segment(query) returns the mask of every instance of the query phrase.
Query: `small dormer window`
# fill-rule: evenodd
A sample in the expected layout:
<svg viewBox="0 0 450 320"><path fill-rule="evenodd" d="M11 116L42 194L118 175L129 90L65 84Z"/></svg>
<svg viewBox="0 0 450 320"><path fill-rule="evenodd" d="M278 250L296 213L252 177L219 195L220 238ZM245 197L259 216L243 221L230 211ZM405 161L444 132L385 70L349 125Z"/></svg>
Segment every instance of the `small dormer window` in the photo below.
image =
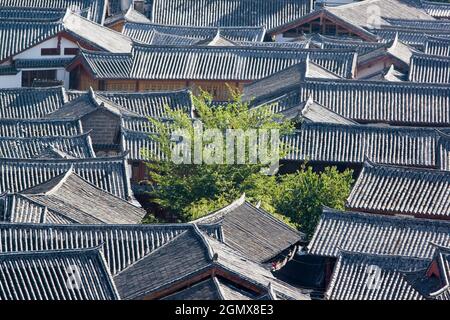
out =
<svg viewBox="0 0 450 320"><path fill-rule="evenodd" d="M79 53L79 49L77 48L64 48L64 55L77 55Z"/></svg>
<svg viewBox="0 0 450 320"><path fill-rule="evenodd" d="M41 56L47 56L60 55L60 48L42 48L41 51Z"/></svg>

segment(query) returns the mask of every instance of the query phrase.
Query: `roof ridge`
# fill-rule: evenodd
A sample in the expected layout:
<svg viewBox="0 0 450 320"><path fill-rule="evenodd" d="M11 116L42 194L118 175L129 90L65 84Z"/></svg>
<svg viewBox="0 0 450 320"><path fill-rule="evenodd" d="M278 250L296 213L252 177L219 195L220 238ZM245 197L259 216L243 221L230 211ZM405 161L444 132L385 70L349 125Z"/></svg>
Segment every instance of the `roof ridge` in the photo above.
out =
<svg viewBox="0 0 450 320"><path fill-rule="evenodd" d="M66 182L73 173L74 172L73 165L71 165L69 169L67 171L63 176L61 180L52 188L43 194L47 195L51 195L58 191ZM51 178L49 181L52 180Z"/></svg>
<svg viewBox="0 0 450 320"><path fill-rule="evenodd" d="M388 221L394 224L405 226L406 223L411 224L414 226L425 225L429 225L444 226L450 228L450 221L448 220L429 219L423 218L418 218L413 216L403 215L400 216L396 215L385 215L375 214L358 211L346 211L330 208L323 205L322 217L329 216L338 216L343 218L346 220L350 220L353 218L368 220L383 220Z"/></svg>
<svg viewBox="0 0 450 320"><path fill-rule="evenodd" d="M88 136L94 130L92 129L90 130L79 134L67 136L60 135L58 136L35 136L27 137L29 136L21 137L14 137L2 136L0 137L0 141L21 141L25 140L34 141L40 141L55 140L57 141L63 139L73 139L82 138ZM69 122L73 122L78 120L74 120L70 119Z"/></svg>
<svg viewBox="0 0 450 320"><path fill-rule="evenodd" d="M330 113L338 116L350 122L355 125L360 126L362 125L353 120L334 111L320 103L314 100L312 94L309 94L307 100L303 102L305 104L304 105L301 111L303 117L307 111L310 110L311 106L315 104L326 110L326 111ZM284 110L288 110L294 108L296 107L291 107Z"/></svg>
<svg viewBox="0 0 450 320"><path fill-rule="evenodd" d="M282 221L271 214L267 211L260 207L257 207L255 206L251 203L247 201L246 200L244 204L248 205L256 210L260 213L264 215L273 221L281 226L282 226L299 235L300 236L304 235L303 233L287 224Z"/></svg>
<svg viewBox="0 0 450 320"><path fill-rule="evenodd" d="M240 198L237 199L228 205L222 208L215 211L213 211L202 217L191 222L194 224L199 223L203 221L215 216L225 215L231 211L242 205L246 202L246 198L245 193L243 193Z"/></svg>
<svg viewBox="0 0 450 320"><path fill-rule="evenodd" d="M368 257L366 258L385 259L395 259L412 260L424 262L431 262L432 259L428 258L424 258L413 256L408 256L396 254L388 254L370 253L355 251L340 249L339 247L339 251L338 256L360 257L361 258Z"/></svg>
<svg viewBox="0 0 450 320"><path fill-rule="evenodd" d="M356 53L356 51L352 49L325 49L315 48L303 49L287 47L271 47L249 46L214 46L214 47L203 45L188 46L184 45L155 45L139 42L133 44L134 49L135 48L158 51L156 50L178 50L191 51L208 50L212 51L217 50L231 51L258 52L268 52L272 51L281 52L295 52L299 53L304 52L315 52L322 53L326 52L331 53L340 53L345 54L352 53Z"/></svg>
<svg viewBox="0 0 450 320"><path fill-rule="evenodd" d="M147 25L150 29L152 26L156 26L172 28L176 29L176 28L197 29L206 29L210 30L219 29L231 29L229 30L236 29L249 29L262 30L267 29L263 26L218 26L220 27L214 26L201 26L185 25L181 26L175 25L164 24L152 22L148 23L142 22L127 22L127 24L133 25Z"/></svg>
<svg viewBox="0 0 450 320"><path fill-rule="evenodd" d="M188 228L182 232L175 236L169 241L166 242L147 254L141 255L143 256L130 264L125 268L114 275L117 276L125 272L130 268L145 259L149 256L155 254L155 253L160 251L167 246L172 243L180 237L190 231L194 230L196 229L190 229L194 227L193 226L192 224L188 224L187 226Z"/></svg>
<svg viewBox="0 0 450 320"><path fill-rule="evenodd" d="M193 229L196 235L201 241L205 247L209 258L211 261L209 262L213 262L217 260L218 256L218 254L214 252L213 248L212 248L208 242L205 237L206 237L199 229L197 225L194 223L192 223Z"/></svg>
<svg viewBox="0 0 450 320"><path fill-rule="evenodd" d="M79 230L88 231L106 229L116 229L120 228L129 229L135 229L140 230L144 229L161 230L173 229L184 230L190 230L192 227L192 225L188 223L166 223L144 224L64 224L42 223L0 223L0 229L5 228L10 229L14 227L17 228L27 229L62 230L67 230L65 229L73 230L77 229Z"/></svg>
<svg viewBox="0 0 450 320"><path fill-rule="evenodd" d="M15 197L19 197L23 198L37 206L41 207L45 210L43 216L44 216L40 223L45 223L47 214L48 215L49 210L54 213L64 218L65 219L72 221L72 223L76 224L80 223L74 219L70 217L66 214L62 212L58 209L58 210L53 209L49 209L48 206L42 204L33 199L32 199L28 196L39 196L44 194L30 194L16 193L12 193L11 196Z"/></svg>
<svg viewBox="0 0 450 320"><path fill-rule="evenodd" d="M392 82L386 83L386 81L378 80L365 81L361 81L357 79L338 79L316 78L308 78L303 81L299 84L304 83L304 84L313 83L319 83L317 82L327 83L327 85L337 85L342 84L360 86L379 86L388 88L395 87L424 87L432 89L446 89L450 91L450 86L447 84L427 83L411 82L403 81L405 82Z"/></svg>
<svg viewBox="0 0 450 320"><path fill-rule="evenodd" d="M57 162L55 163L62 162L97 162L110 163L119 161L123 162L129 152L124 152L120 155L111 157L106 157L84 158L62 159L39 159L33 158L29 159L15 158L0 158L0 162L14 162L21 163L26 162L31 163L35 162L36 163L47 162L45 163Z"/></svg>
<svg viewBox="0 0 450 320"><path fill-rule="evenodd" d="M215 286L219 294L219 297L223 300L225 300L225 296L219 282L217 277L216 276L212 276L212 279Z"/></svg>
<svg viewBox="0 0 450 320"><path fill-rule="evenodd" d="M12 194L19 194L24 196L31 195L50 195L55 192L72 176L74 176L81 180L85 183L101 192L113 197L116 199L135 207L138 209L140 208L135 206L132 203L114 194L102 189L94 184L85 179L74 171L73 166L72 164L66 172L56 176L35 186ZM60 178L61 176L65 177L51 190L47 192L38 194L30 194L26 192L41 185L49 182L52 180Z"/></svg>
<svg viewBox="0 0 450 320"><path fill-rule="evenodd" d="M188 88L180 88L182 89L155 91L145 91L137 92L115 91L101 91L97 92L97 95L107 97L105 96L112 95L110 96L117 95L121 95L128 96L126 95L134 96L132 95L141 96L149 96L162 94L165 95L185 93L191 93L191 90Z"/></svg>
<svg viewBox="0 0 450 320"><path fill-rule="evenodd" d="M374 162L369 159L366 159L363 165L364 167L368 167L373 169L377 169L381 168L391 170L407 172L422 172L432 174L438 174L449 175L450 177L450 171L437 168L427 168L408 166L379 163Z"/></svg>
<svg viewBox="0 0 450 320"><path fill-rule="evenodd" d="M364 125L357 123L353 124L333 123L311 122L303 122L300 129L295 130L296 133L301 132L303 127L309 127L340 128L344 128L348 130L358 130L367 131L371 130L378 131L396 132L411 133L422 132L437 136L439 134L435 128L425 127L399 126L389 126L379 125L375 123L365 124Z"/></svg>
<svg viewBox="0 0 450 320"><path fill-rule="evenodd" d="M55 256L59 256L62 254L78 255L82 252L86 253L95 254L100 253L103 246L103 244L98 246L81 248L65 249L38 250L22 251L18 251L0 252L0 260L5 258L30 256L30 257L43 254L48 255Z"/></svg>
<svg viewBox="0 0 450 320"><path fill-rule="evenodd" d="M411 60L415 57L425 58L431 60L431 59L436 60L450 61L450 56L444 56L432 54L428 54L424 52L414 51L413 52L411 58ZM450 43L450 38L449 41Z"/></svg>
<svg viewBox="0 0 450 320"><path fill-rule="evenodd" d="M0 125L4 124L5 123L11 123L19 125L25 123L67 123L74 122L72 123L78 122L78 120L70 119L64 119L56 118L58 119L48 118L29 119L25 119L21 118L20 119L14 118L0 118ZM5 137L0 137L0 138L4 138Z"/></svg>

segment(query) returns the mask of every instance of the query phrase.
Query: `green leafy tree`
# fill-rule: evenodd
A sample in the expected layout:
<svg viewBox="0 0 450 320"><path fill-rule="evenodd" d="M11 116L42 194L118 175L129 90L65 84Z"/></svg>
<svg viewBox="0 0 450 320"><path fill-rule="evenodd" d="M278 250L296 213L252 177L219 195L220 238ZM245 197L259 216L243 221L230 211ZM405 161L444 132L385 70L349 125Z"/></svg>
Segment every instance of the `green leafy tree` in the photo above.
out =
<svg viewBox="0 0 450 320"><path fill-rule="evenodd" d="M345 201L350 193L353 180L351 170L347 170L341 173L334 167L327 167L323 172L319 173L313 172L311 167L306 168L302 167L300 170L293 174L286 175L281 177L278 191L275 195L273 201L275 209L290 218L297 226L299 230L303 232L309 237L311 237L320 218L322 206L326 206L338 209L344 209Z"/></svg>
<svg viewBox="0 0 450 320"><path fill-rule="evenodd" d="M335 168L328 168L322 173L316 173L309 169L303 168L296 173L279 176L267 175L262 173L263 164L177 164L170 160L175 142L171 138L171 133L184 128L189 134L191 139L194 134L193 121L184 111L174 111L167 108L168 121L150 119L151 125L159 134L152 136L165 156L161 158L161 154L153 154L146 150L142 150L149 160L148 164L150 189L150 198L154 206L183 222L196 219L214 210L224 207L245 193L247 199L253 203L261 202L261 207L310 236L320 216L322 205L343 209L345 200L349 194L352 181L352 171L341 173ZM269 111L270 106L250 110L248 102L243 102L239 94L232 92L233 97L231 101L220 106L214 106L210 95L204 92L200 96L194 97L193 102L197 116L203 124L203 129L218 129L222 132L228 129L279 129L281 134L290 134L294 129L294 124ZM282 144L280 157L288 151ZM249 146L247 140L246 153L247 158ZM145 222L156 221L151 219Z"/></svg>
<svg viewBox="0 0 450 320"><path fill-rule="evenodd" d="M251 191L255 185L261 185L263 180L270 178L260 172L266 166L260 163L232 164L221 163L217 164L177 164L169 160L172 159L174 142L170 137L173 132L182 129L189 132L190 140L193 141L194 131L193 121L186 112L166 109L167 114L171 121L162 121L158 119L150 119L151 125L159 134L151 136L158 144L165 157L161 158L145 149L143 152L147 159L151 184L151 197L156 205L164 209L172 215L177 215L180 221L189 221L200 217L211 211L227 205L246 192L251 199L256 199L256 193ZM294 125L290 121L282 120L280 116L269 112L269 107L250 109L248 103L242 101L241 95L231 90L232 98L229 102L219 106L212 105L212 96L205 92L193 98L193 104L198 118L203 126L203 130L212 129L217 129L221 132L230 129L240 129L244 131L250 129L277 129L282 134L287 134L293 131ZM245 156L248 160L249 154L250 141L246 139ZM283 146L281 146L281 154L283 154ZM206 139L205 144L211 142Z"/></svg>

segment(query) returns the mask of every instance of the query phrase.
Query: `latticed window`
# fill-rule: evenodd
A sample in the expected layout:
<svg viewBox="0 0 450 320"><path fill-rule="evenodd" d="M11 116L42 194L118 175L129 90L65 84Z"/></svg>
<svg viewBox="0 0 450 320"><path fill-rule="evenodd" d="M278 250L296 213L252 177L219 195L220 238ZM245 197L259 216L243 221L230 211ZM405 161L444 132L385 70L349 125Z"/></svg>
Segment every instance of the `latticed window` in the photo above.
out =
<svg viewBox="0 0 450 320"><path fill-rule="evenodd" d="M56 71L57 70L33 70L29 71L22 71L22 87L30 87L33 85L33 81L36 80L48 80L53 81L57 80Z"/></svg>

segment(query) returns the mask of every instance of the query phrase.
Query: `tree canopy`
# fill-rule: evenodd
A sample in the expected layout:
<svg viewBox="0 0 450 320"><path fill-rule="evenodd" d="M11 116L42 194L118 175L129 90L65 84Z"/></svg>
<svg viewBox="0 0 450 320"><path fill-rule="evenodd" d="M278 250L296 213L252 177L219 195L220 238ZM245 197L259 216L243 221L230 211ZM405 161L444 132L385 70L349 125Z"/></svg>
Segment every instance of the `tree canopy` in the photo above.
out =
<svg viewBox="0 0 450 320"><path fill-rule="evenodd" d="M342 209L349 193L352 181L352 172L347 170L341 174L336 168L327 168L321 173L315 173L311 168L301 167L296 173L281 175L268 175L266 171L268 164L260 162L250 163L251 152L254 142L249 137L245 137L244 151L238 144L238 140L233 140L232 164L227 161L226 143L214 143L214 135L208 134L208 130L215 130L220 133L226 133L231 129L246 132L250 130L277 130L281 136L292 133L296 124L271 111L273 106L263 106L256 108L250 108L249 103L243 101L238 93L232 92L233 98L228 102L218 105L214 104L210 95L204 92L198 96L193 97L193 104L196 114L196 121L185 111L167 109L168 119L149 119L151 126L159 133L150 136L160 146L161 154L153 154L147 150L142 150L148 159L149 184L150 188L149 193L152 205L174 217L181 222L194 220L229 204L245 193L248 200L254 203L260 202L264 209L310 236L320 216L322 205ZM202 162L195 161L195 142L180 149L174 149L175 145L180 144L180 140L174 138L174 133L182 131L186 134L181 140L194 142L196 131L195 122L201 123L200 131L203 135ZM179 163L173 161L174 154L183 150L191 161ZM282 157L288 149L281 142L276 156ZM259 148L264 144L272 144L272 140L258 139ZM245 161L237 163L239 152L244 152Z"/></svg>

